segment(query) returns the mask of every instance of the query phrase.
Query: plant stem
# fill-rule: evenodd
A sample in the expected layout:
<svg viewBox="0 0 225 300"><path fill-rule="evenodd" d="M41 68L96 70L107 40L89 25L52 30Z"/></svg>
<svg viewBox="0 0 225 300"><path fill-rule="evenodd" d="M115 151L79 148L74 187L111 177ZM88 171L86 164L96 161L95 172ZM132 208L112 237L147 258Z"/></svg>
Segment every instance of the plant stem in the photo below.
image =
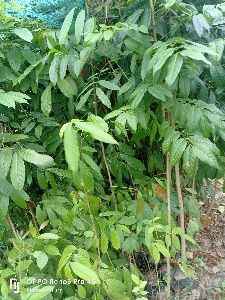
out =
<svg viewBox="0 0 225 300"><path fill-rule="evenodd" d="M113 190L113 186L112 179L109 167L105 153L105 148L103 143L101 142L100 142L102 154L103 159L107 173L110 187L111 193L114 199L115 203L116 210L117 208L116 200L115 198L115 194ZM94 105L95 113L97 116L97 103L96 86L95 80L93 77L93 91ZM90 63L92 75L94 75L94 71L93 62L91 58Z"/></svg>
<svg viewBox="0 0 225 300"><path fill-rule="evenodd" d="M171 231L171 175L170 156L168 152L166 159L166 169L167 189L167 195L168 215L168 224L171 238L172 238ZM171 269L170 258L168 257L166 258L167 268L167 278L166 295L166 299L169 300L171 295ZM157 42L156 26L155 17L154 0L149 0L151 14L152 32L154 41ZM162 120L165 121L166 117L163 101L161 101ZM166 250L170 251L170 245L168 245Z"/></svg>
<svg viewBox="0 0 225 300"><path fill-rule="evenodd" d="M108 164L107 159L105 154L105 150L104 145L101 141L100 145L101 144L102 155L104 163L106 168L109 181L109 182L111 193L114 199L115 205L116 211L117 209L117 205L115 197L115 192L114 194L112 179Z"/></svg>
<svg viewBox="0 0 225 300"><path fill-rule="evenodd" d="M38 226L35 215L34 214L32 210L32 208L30 204L29 206L29 211L31 215L33 222L37 232L39 231Z"/></svg>
<svg viewBox="0 0 225 300"><path fill-rule="evenodd" d="M168 223L171 240L172 242L171 229L171 172L170 159L170 155L168 152L166 159L166 169L167 187L167 203L168 207L167 209L168 219ZM171 274L170 276L171 271L170 258L166 258L167 268L167 280L166 295L166 299L169 300L170 298L171 290ZM167 249L169 251L170 251L170 247L168 244Z"/></svg>
<svg viewBox="0 0 225 300"><path fill-rule="evenodd" d="M214 194L212 199L210 203L207 211L205 216L206 220L208 220L211 213L213 207L216 201L216 193L218 182L218 181L216 178L214 181Z"/></svg>
<svg viewBox="0 0 225 300"><path fill-rule="evenodd" d="M185 224L184 207L183 198L181 186L180 173L180 169L179 164L178 162L175 166L175 167L176 187L178 199L180 214L180 226L183 231L184 233L185 231ZM181 257L184 262L186 259L186 241L184 237L182 235L181 238ZM170 116L170 118L171 126L175 127L175 123L173 114L171 111ZM174 99L175 97L175 92L174 94Z"/></svg>
<svg viewBox="0 0 225 300"><path fill-rule="evenodd" d="M195 169L192 183L192 189L195 190L196 186L196 175L198 168L198 160L195 165Z"/></svg>
<svg viewBox="0 0 225 300"><path fill-rule="evenodd" d="M9 214L7 217L7 219L9 224L15 238L17 239L21 238L20 237L17 231L16 230L12 220Z"/></svg>
<svg viewBox="0 0 225 300"><path fill-rule="evenodd" d="M99 237L96 226L95 222L91 209L88 199L87 200L85 196L85 200L88 207L88 209L90 216L92 224L92 226L96 239L97 253L98 251L97 264L99 270L100 267L100 244Z"/></svg>
<svg viewBox="0 0 225 300"><path fill-rule="evenodd" d="M156 28L155 16L154 1L152 0L150 0L150 8L152 28L153 38L155 42L157 41Z"/></svg>
<svg viewBox="0 0 225 300"><path fill-rule="evenodd" d="M182 192L181 187L180 175L179 162L175 167L176 185L178 199L180 212L180 226L183 231L184 233L185 231L185 223L184 212L184 208ZM186 242L184 237L182 235L181 238L181 257L184 262L186 259Z"/></svg>
<svg viewBox="0 0 225 300"><path fill-rule="evenodd" d="M104 0L105 12L105 25L107 23L108 17L108 5L107 0Z"/></svg>

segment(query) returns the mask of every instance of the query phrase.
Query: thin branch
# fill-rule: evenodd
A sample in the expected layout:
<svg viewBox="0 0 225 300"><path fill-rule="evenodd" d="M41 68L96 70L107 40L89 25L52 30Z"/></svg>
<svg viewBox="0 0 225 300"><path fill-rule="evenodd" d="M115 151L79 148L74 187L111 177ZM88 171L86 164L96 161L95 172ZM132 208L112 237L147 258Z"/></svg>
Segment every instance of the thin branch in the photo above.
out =
<svg viewBox="0 0 225 300"><path fill-rule="evenodd" d="M115 203L115 207L117 210L117 205L115 195L113 188L113 184L111 175L108 164L107 159L105 154L105 150L104 145L101 141L101 147L103 160L107 171L108 178L111 191L111 193L114 199Z"/></svg>
<svg viewBox="0 0 225 300"><path fill-rule="evenodd" d="M214 194L212 199L210 203L206 213L204 217L207 221L208 220L211 213L214 205L216 201L216 192L218 184L218 180L216 178L214 181Z"/></svg>
<svg viewBox="0 0 225 300"><path fill-rule="evenodd" d="M192 184L192 189L195 190L196 186L196 175L198 168L198 161L196 161L194 173Z"/></svg>
<svg viewBox="0 0 225 300"><path fill-rule="evenodd" d="M115 195L113 188L113 186L111 174L109 168L109 167L105 153L105 148L103 143L101 142L100 141L102 155L103 159L106 169L108 177L110 187L112 196L113 196L115 203L115 207L117 210L117 207ZM97 114L97 102L96 87L96 83L93 77L93 90L94 106L96 116ZM93 62L91 58L90 63L92 75L94 75L94 71Z"/></svg>
<svg viewBox="0 0 225 300"><path fill-rule="evenodd" d="M151 18L152 28L153 38L156 43L157 40L156 29L155 14L154 1L152 0L150 0L150 8Z"/></svg>
<svg viewBox="0 0 225 300"><path fill-rule="evenodd" d="M91 220L92 224L92 227L96 238L97 250L98 254L97 259L97 265L99 269L100 267L100 262L101 258L100 249L100 242L99 237L96 226L95 222L91 209L89 202L86 198L85 196L86 205L87 204Z"/></svg>
<svg viewBox="0 0 225 300"><path fill-rule="evenodd" d="M108 5L107 0L104 0L105 12L105 25L107 23L108 17Z"/></svg>
<svg viewBox="0 0 225 300"><path fill-rule="evenodd" d="M30 203L29 206L29 211L31 215L33 222L37 232L39 231L38 226L36 219L36 218L33 212Z"/></svg>
<svg viewBox="0 0 225 300"><path fill-rule="evenodd" d="M171 231L171 192L171 172L170 159L170 155L168 152L166 159L166 169L167 187L167 203L168 209L167 207L168 220L168 224L170 233L170 237L172 238ZM166 295L166 299L169 300L171 295L171 269L170 258L166 258L167 268L167 280ZM168 245L167 248L168 251L170 251L170 245ZM171 240L172 242L172 239Z"/></svg>
<svg viewBox="0 0 225 300"><path fill-rule="evenodd" d="M179 164L178 162L175 166L175 167L176 187L178 199L180 214L180 226L183 231L184 233L185 231L185 224L184 207L183 198L181 186L180 173L180 169ZM181 238L181 257L184 262L186 259L186 241L184 237L182 235ZM172 112L170 114L170 118L171 126L175 127L175 125L174 116ZM175 99L176 95L174 92L174 97Z"/></svg>
<svg viewBox="0 0 225 300"><path fill-rule="evenodd" d="M14 225L12 220L9 214L7 217L7 219L9 224L14 236L16 239L20 239L21 238L19 234L15 228L15 225Z"/></svg>
<svg viewBox="0 0 225 300"><path fill-rule="evenodd" d="M183 199L181 186L180 175L179 162L175 167L176 185L178 199L180 212L180 226L183 231L184 233L185 231L185 225L184 208ZM182 260L186 261L186 241L184 237L182 235L181 238L181 256Z"/></svg>

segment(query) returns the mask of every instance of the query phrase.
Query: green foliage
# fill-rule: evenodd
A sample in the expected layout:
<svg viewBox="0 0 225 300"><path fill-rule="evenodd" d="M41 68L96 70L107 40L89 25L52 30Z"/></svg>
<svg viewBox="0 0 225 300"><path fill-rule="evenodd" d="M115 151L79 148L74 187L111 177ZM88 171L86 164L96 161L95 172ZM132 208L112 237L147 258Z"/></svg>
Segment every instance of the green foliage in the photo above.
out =
<svg viewBox="0 0 225 300"><path fill-rule="evenodd" d="M74 9L67 15L60 31L45 30L37 24L2 16L1 33L4 37L1 50L0 131L0 220L6 231L8 238L5 247L0 278L2 299L15 299L8 283L10 277L17 278L20 283L21 299L38 299L46 294L53 299L135 299L147 299L146 282L142 280L142 273L131 263L127 269L127 260L134 252L147 251L157 266L163 257L176 258L180 251L180 238L184 237L191 245L196 245L192 235L201 227L199 206L200 188L204 180L210 178L220 178L224 176L225 123L224 98L224 43L218 18L224 16L223 4L214 5L215 15L210 14L209 6L198 7L178 1L166 1L156 10L158 43L153 41L148 30L151 26L145 1L140 1L138 10L132 15L133 4L128 7L126 21L110 25L103 24L99 25L95 18L87 18L84 11L80 12L75 22L75 34L72 30ZM182 168L182 186L185 213L189 220L187 234L176 224L180 212L173 175L171 189L172 229L167 224L166 166L165 157L169 154L171 167L178 165ZM48 293L36 294L26 288L44 288L37 282L28 285L27 279L33 277L47 280ZM161 110L171 117L171 122L164 120ZM181 269L190 275L192 270L181 264ZM117 11L117 3L109 3L113 11ZM117 16L110 16L112 21ZM193 180L196 185L193 190Z"/></svg>

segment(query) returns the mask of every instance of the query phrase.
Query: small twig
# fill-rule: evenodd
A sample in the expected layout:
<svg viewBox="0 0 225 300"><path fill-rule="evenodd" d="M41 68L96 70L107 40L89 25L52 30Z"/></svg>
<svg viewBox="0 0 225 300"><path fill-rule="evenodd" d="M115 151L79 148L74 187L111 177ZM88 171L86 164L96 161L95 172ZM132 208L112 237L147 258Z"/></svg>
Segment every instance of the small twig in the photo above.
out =
<svg viewBox="0 0 225 300"><path fill-rule="evenodd" d="M206 213L204 217L207 221L208 220L213 208L216 201L216 192L218 184L218 180L216 178L214 181L214 194L212 199L210 203Z"/></svg>
<svg viewBox="0 0 225 300"><path fill-rule="evenodd" d="M31 206L29 204L29 211L32 217L33 222L37 232L39 231L37 222L32 210Z"/></svg>
<svg viewBox="0 0 225 300"><path fill-rule="evenodd" d="M85 1L86 13L88 19L90 17L88 3L87 5L87 1Z"/></svg>
<svg viewBox="0 0 225 300"><path fill-rule="evenodd" d="M108 164L107 159L105 154L105 150L104 145L101 141L101 147L103 160L106 168L109 181L110 189L111 189L111 193L113 197L115 202L115 207L117 211L117 205L115 195L113 188L113 184L111 175Z"/></svg>
<svg viewBox="0 0 225 300"><path fill-rule="evenodd" d="M25 239L30 233L28 230L21 238L21 239Z"/></svg>
<svg viewBox="0 0 225 300"><path fill-rule="evenodd" d="M176 187L178 199L180 214L180 226L183 231L184 233L185 231L185 225L184 208L183 197L182 193L180 175L180 169L179 164L178 162L175 166L175 167ZM184 262L186 259L186 241L184 237L182 235L181 237L181 257L183 260ZM173 114L171 111L170 116L170 118L171 126L175 127L175 123ZM174 94L174 99L176 96L174 92Z"/></svg>
<svg viewBox="0 0 225 300"><path fill-rule="evenodd" d="M105 12L105 23L107 23L108 17L108 5L107 0L104 0Z"/></svg>
<svg viewBox="0 0 225 300"><path fill-rule="evenodd" d="M94 18L95 14L95 0L92 0L92 15Z"/></svg>
<svg viewBox="0 0 225 300"><path fill-rule="evenodd" d="M97 250L98 254L97 261L98 268L100 268L100 244L99 237L96 226L95 222L91 209L89 202L86 198L85 196L86 205L87 204L91 220L92 224L92 227L96 238Z"/></svg>
<svg viewBox="0 0 225 300"><path fill-rule="evenodd" d="M196 180L196 175L198 168L198 161L196 161L194 175L192 183L192 189L195 190Z"/></svg>
<svg viewBox="0 0 225 300"><path fill-rule="evenodd" d="M15 228L15 225L14 225L12 220L9 214L7 217L8 222L13 233L15 238L18 239L20 239L21 238L19 234Z"/></svg>
<svg viewBox="0 0 225 300"><path fill-rule="evenodd" d="M152 0L150 0L150 4L151 18L152 28L153 38L155 42L157 41L156 28L155 16L154 1Z"/></svg>
<svg viewBox="0 0 225 300"><path fill-rule="evenodd" d="M114 199L115 203L115 207L117 210L117 206L115 196L115 192L114 194L112 179L111 174L109 168L109 167L105 153L104 143L100 142L102 154L103 159L106 169L109 181L110 189L111 189L111 193ZM95 113L97 116L97 101L96 88L96 84L94 78L93 79L93 91L94 105ZM94 75L94 71L93 62L91 58L90 63L92 75Z"/></svg>
<svg viewBox="0 0 225 300"><path fill-rule="evenodd" d="M171 229L172 228L171 225L171 172L170 159L170 155L168 152L166 159L166 169L167 187L167 208L168 220L167 222L169 227L170 235L171 240L172 240ZM167 267L167 278L166 295L166 299L170 300L171 290L171 269L170 258L167 257L166 259ZM167 248L168 251L170 251L170 245L168 245Z"/></svg>
<svg viewBox="0 0 225 300"><path fill-rule="evenodd" d="M185 225L184 208L183 199L181 187L180 175L179 162L175 167L176 185L178 199L180 212L180 226L183 231L184 233L185 231ZM186 260L186 241L184 237L182 235L181 238L181 256L184 261Z"/></svg>

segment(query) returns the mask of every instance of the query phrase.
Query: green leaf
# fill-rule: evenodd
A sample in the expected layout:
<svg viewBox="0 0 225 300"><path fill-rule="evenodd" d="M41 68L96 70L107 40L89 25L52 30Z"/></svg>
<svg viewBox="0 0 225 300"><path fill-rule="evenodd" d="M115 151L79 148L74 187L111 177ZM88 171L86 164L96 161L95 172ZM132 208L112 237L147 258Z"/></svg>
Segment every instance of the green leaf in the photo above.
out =
<svg viewBox="0 0 225 300"><path fill-rule="evenodd" d="M83 131L87 132L91 134L93 138L106 143L113 144L117 144L116 140L110 135L109 134L105 132L97 126L93 124L87 122L83 122L79 121L75 123L76 127L82 130Z"/></svg>
<svg viewBox="0 0 225 300"><path fill-rule="evenodd" d="M98 83L102 86L110 90L120 90L119 86L112 82L103 80L99 80Z"/></svg>
<svg viewBox="0 0 225 300"><path fill-rule="evenodd" d="M42 251L37 251L33 254L35 258L36 256L36 261L37 265L41 271L45 266L46 266L48 261L48 257L46 253Z"/></svg>
<svg viewBox="0 0 225 300"><path fill-rule="evenodd" d="M57 275L59 275L62 269L67 263L76 249L76 247L72 245L68 245L64 250L59 261L57 272Z"/></svg>
<svg viewBox="0 0 225 300"><path fill-rule="evenodd" d="M155 264L158 264L160 260L160 253L156 246L154 245L156 244L151 243L149 247L149 249L150 253L154 260Z"/></svg>
<svg viewBox="0 0 225 300"><path fill-rule="evenodd" d="M127 252L128 253L138 252L139 248L139 244L137 240L133 237L131 236L129 237L123 242L122 247L123 251Z"/></svg>
<svg viewBox="0 0 225 300"><path fill-rule="evenodd" d="M197 159L191 147L192 146L188 146L185 150L183 156L183 168L185 172L186 172L188 176L193 177L195 174L197 167Z"/></svg>
<svg viewBox="0 0 225 300"><path fill-rule="evenodd" d="M6 178L6 177L8 174L11 162L12 156L12 149L10 148L4 148L0 150L0 177Z"/></svg>
<svg viewBox="0 0 225 300"><path fill-rule="evenodd" d="M56 85L58 78L59 61L59 57L57 56L55 56L51 63L49 70L49 77L51 82L55 85Z"/></svg>
<svg viewBox="0 0 225 300"><path fill-rule="evenodd" d="M101 89L97 87L96 90L96 94L99 99L102 103L103 104L109 108L111 108L111 103L108 97Z"/></svg>
<svg viewBox="0 0 225 300"><path fill-rule="evenodd" d="M168 98L172 98L172 94L170 90L163 84L157 84L153 86L148 88L148 92L156 98L162 101L166 101L167 96Z"/></svg>
<svg viewBox="0 0 225 300"><path fill-rule="evenodd" d="M187 143L185 139L181 138L177 139L172 145L170 154L171 160L170 159L171 166L175 166L180 160L182 156L185 149L186 149Z"/></svg>
<svg viewBox="0 0 225 300"><path fill-rule="evenodd" d="M4 217L6 216L8 212L9 202L9 196L3 195L1 195L0 198L0 215L1 213Z"/></svg>
<svg viewBox="0 0 225 300"><path fill-rule="evenodd" d="M16 28L15 30L14 28L14 33L22 39L28 42L31 42L33 38L33 35L31 31L30 31L26 28Z"/></svg>
<svg viewBox="0 0 225 300"><path fill-rule="evenodd" d="M147 74L148 69L148 65L151 57L151 47L149 50L148 48L144 54L141 67L141 76L142 80L144 80Z"/></svg>
<svg viewBox="0 0 225 300"><path fill-rule="evenodd" d="M51 83L50 85L46 87L46 88L42 94L41 99L41 109L46 116L48 117L50 112L51 112L52 107L51 92L51 87L52 89Z"/></svg>
<svg viewBox="0 0 225 300"><path fill-rule="evenodd" d="M210 26L207 20L204 16L203 14L196 14L198 15L194 15L192 21L193 19L193 25L195 29L195 30L199 37L200 37L204 34L204 30L208 31L209 33Z"/></svg>
<svg viewBox="0 0 225 300"><path fill-rule="evenodd" d="M66 160L68 164L69 169L75 174L79 173L78 172L80 155L79 145L78 140L77 133L74 129L71 123L69 123L64 132L64 147Z"/></svg>
<svg viewBox="0 0 225 300"><path fill-rule="evenodd" d="M44 248L45 252L50 255L52 256L56 256L61 255L57 247L53 245L45 245Z"/></svg>
<svg viewBox="0 0 225 300"><path fill-rule="evenodd" d="M209 140L200 136L191 136L189 139L193 145L192 150L193 154L201 161L208 165L209 165L218 169L220 169L220 167L218 163L217 156L218 156L220 152L218 148Z"/></svg>
<svg viewBox="0 0 225 300"><path fill-rule="evenodd" d="M182 98L188 98L189 94L190 94L191 86L191 82L189 78L188 79L187 75L183 75L185 76L181 76L179 80L179 93Z"/></svg>
<svg viewBox="0 0 225 300"><path fill-rule="evenodd" d="M203 54L199 51L198 50L197 48L193 49L189 49L181 51L180 54L185 57L188 57L194 60L199 60L204 62L209 65L211 65L211 62L207 60Z"/></svg>
<svg viewBox="0 0 225 300"><path fill-rule="evenodd" d="M172 229L172 234L177 234L183 237L187 240L194 244L196 244L196 243L192 237L191 237L187 234L179 227L176 227Z"/></svg>
<svg viewBox="0 0 225 300"><path fill-rule="evenodd" d="M68 14L65 19L63 23L62 27L59 34L59 42L60 44L64 44L66 41L67 36L68 34L73 20L74 12L75 9L72 9Z"/></svg>
<svg viewBox="0 0 225 300"><path fill-rule="evenodd" d="M17 153L21 158L30 163L34 164L38 166L45 167L45 168L48 167L52 166L54 163L54 162L53 158L49 156L44 154L40 154L33 150L29 149L22 148L22 149L17 152Z"/></svg>
<svg viewBox="0 0 225 300"><path fill-rule="evenodd" d="M103 176L102 175L99 167L95 162L89 155L82 153L82 157L85 161L88 166L93 169L94 172L97 173L99 179L102 180L103 180Z"/></svg>
<svg viewBox="0 0 225 300"><path fill-rule="evenodd" d="M141 85L137 87L133 93L131 94L130 99L132 99L131 108L134 109L138 107L138 106L141 102L144 96L148 89L148 85L144 84L141 84Z"/></svg>
<svg viewBox="0 0 225 300"><path fill-rule="evenodd" d="M122 86L121 87L119 91L119 96L127 92L130 88L135 86L135 79L136 78L132 77Z"/></svg>
<svg viewBox="0 0 225 300"><path fill-rule="evenodd" d="M22 63L23 63L23 59L21 53L19 49L15 47L15 48L10 49L7 54L7 57L10 65L13 70L17 72L19 71Z"/></svg>
<svg viewBox="0 0 225 300"><path fill-rule="evenodd" d="M172 243L174 248L175 246L175 249L180 250L181 246L180 244L180 240L177 236L173 234L172 237Z"/></svg>
<svg viewBox="0 0 225 300"><path fill-rule="evenodd" d="M44 233L40 235L39 234L38 239L43 240L58 240L59 238L59 236L55 234L51 233Z"/></svg>
<svg viewBox="0 0 225 300"><path fill-rule="evenodd" d="M169 60L167 68L167 75L165 79L166 83L170 86L172 85L177 78L178 75L180 71L183 64L183 57L178 53L177 53L173 55Z"/></svg>
<svg viewBox="0 0 225 300"><path fill-rule="evenodd" d="M163 66L167 60L173 53L175 49L173 48L168 48L170 49L165 49L162 54L158 59L156 63L155 65L154 63L153 70L153 74L154 74L163 67Z"/></svg>
<svg viewBox="0 0 225 300"><path fill-rule="evenodd" d="M77 111L81 109L85 104L87 101L93 90L93 88L88 91L88 92L81 96L80 100L77 105L76 108Z"/></svg>
<svg viewBox="0 0 225 300"><path fill-rule="evenodd" d="M15 108L15 106L16 102L21 103L28 103L27 100L31 98L23 93L10 91L11 92L6 92L2 90L0 90L0 104L4 105L5 106Z"/></svg>
<svg viewBox="0 0 225 300"><path fill-rule="evenodd" d="M87 167L81 160L80 163L80 173L84 183L85 187L87 191L92 191L93 193L94 189L94 179L89 169L89 167Z"/></svg>
<svg viewBox="0 0 225 300"><path fill-rule="evenodd" d="M169 152L172 145L180 136L180 133L175 131L172 127L170 127L166 134L166 135L162 144L162 148L163 154L167 154Z"/></svg>
<svg viewBox="0 0 225 300"><path fill-rule="evenodd" d="M103 36L104 34L104 38L106 41L110 40L113 36L114 32L111 30L106 30L105 32L104 30Z"/></svg>
<svg viewBox="0 0 225 300"><path fill-rule="evenodd" d="M1 183L0 186L0 192L6 196L11 196L14 190L12 185L5 179L4 178L0 178Z"/></svg>
<svg viewBox="0 0 225 300"><path fill-rule="evenodd" d="M104 233L106 232L102 232L101 235L101 243L100 241L101 245L101 252L104 254L106 254L108 250L108 238L106 234Z"/></svg>
<svg viewBox="0 0 225 300"><path fill-rule="evenodd" d="M75 35L76 43L79 44L81 39L82 34L83 34L85 18L85 10L81 10L77 16L75 23Z"/></svg>
<svg viewBox="0 0 225 300"><path fill-rule="evenodd" d="M124 154L120 154L121 158L126 161L127 164L135 169L140 170L145 170L145 165L139 160L135 158Z"/></svg>
<svg viewBox="0 0 225 300"><path fill-rule="evenodd" d="M11 195L11 199L16 203L16 205L22 208L27 208L27 204L26 201L28 201L30 197L29 196L24 190L14 190Z"/></svg>
<svg viewBox="0 0 225 300"><path fill-rule="evenodd" d="M155 244L155 245L159 252L163 254L163 256L168 258L170 257L170 253L169 252L163 243L158 242L156 243Z"/></svg>
<svg viewBox="0 0 225 300"><path fill-rule="evenodd" d="M91 269L85 265L82 264L77 262L71 262L70 264L71 268L76 275L88 282L92 282L98 285L100 284L100 280L98 275Z"/></svg>
<svg viewBox="0 0 225 300"><path fill-rule="evenodd" d="M26 69L25 70L18 78L17 81L18 83L22 83L20 82L25 79L28 74L30 74L33 69L41 63L42 63L42 59L41 59L37 61L31 65Z"/></svg>
<svg viewBox="0 0 225 300"><path fill-rule="evenodd" d="M135 113L136 112L130 111L129 111L125 113L125 116L128 124L132 131L133 130L135 133L137 129L137 121L138 123L137 117Z"/></svg>
<svg viewBox="0 0 225 300"><path fill-rule="evenodd" d="M60 90L67 98L72 99L73 97L73 96L77 95L77 87L75 82L72 77L68 76L66 78L62 79L58 79L57 84Z"/></svg>
<svg viewBox="0 0 225 300"><path fill-rule="evenodd" d="M210 43L210 47L214 52L215 50L216 56L215 58L212 55L212 59L216 59L218 61L220 61L222 57L224 50L224 40L220 38L216 39L212 42Z"/></svg>
<svg viewBox="0 0 225 300"><path fill-rule="evenodd" d="M10 172L10 176L13 187L17 190L22 190L24 185L25 179L25 167L24 160L15 152L12 158L11 168Z"/></svg>
<svg viewBox="0 0 225 300"><path fill-rule="evenodd" d="M140 191L138 191L137 196L136 210L136 214L138 215L142 214L142 213L144 209L145 202L143 197Z"/></svg>
<svg viewBox="0 0 225 300"><path fill-rule="evenodd" d="M111 229L110 232L110 238L112 245L115 250L119 250L121 247L120 236L118 232L114 229Z"/></svg>
<svg viewBox="0 0 225 300"><path fill-rule="evenodd" d="M65 78L68 66L69 58L67 54L66 56L64 56L61 60L60 64L60 68L59 75L60 73L60 78L63 79Z"/></svg>
<svg viewBox="0 0 225 300"><path fill-rule="evenodd" d="M106 115L105 114L104 120L106 120L116 117L122 113L123 113L123 111L129 108L128 106L126 107L121 107L120 109L116 110L115 110L111 112Z"/></svg>

